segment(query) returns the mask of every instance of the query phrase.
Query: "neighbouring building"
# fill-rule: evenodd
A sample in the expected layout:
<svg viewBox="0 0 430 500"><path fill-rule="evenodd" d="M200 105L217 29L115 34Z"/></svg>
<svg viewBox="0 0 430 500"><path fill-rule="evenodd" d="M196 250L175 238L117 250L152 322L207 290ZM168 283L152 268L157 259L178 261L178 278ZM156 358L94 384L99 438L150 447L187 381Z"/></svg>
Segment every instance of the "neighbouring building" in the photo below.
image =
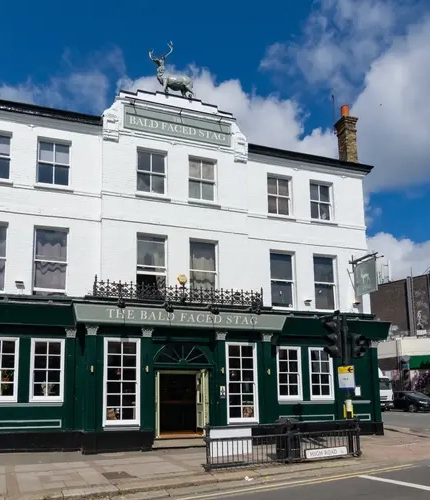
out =
<svg viewBox="0 0 430 500"><path fill-rule="evenodd" d="M391 322L391 334L395 336L421 336L430 334L430 274L425 274L420 276L411 277L379 284L378 290L370 294L371 304L371 311L381 320Z"/></svg>
<svg viewBox="0 0 430 500"><path fill-rule="evenodd" d="M331 360L324 351L325 334L318 316L338 309L348 314L349 329L375 341L387 338L389 323L373 320L369 297L355 298L349 259L367 253L362 183L372 167L357 163L356 120L345 105L336 127L341 158L337 160L249 144L234 116L202 101L158 93L122 91L101 117L4 101L0 102L0 450L81 449L84 453L151 448L156 438L201 436L205 426L269 423L284 415L306 420L331 420L342 418L344 397L337 384L338 360ZM355 414L361 419L363 432L382 432L377 376L377 352L373 347L356 364Z"/></svg>

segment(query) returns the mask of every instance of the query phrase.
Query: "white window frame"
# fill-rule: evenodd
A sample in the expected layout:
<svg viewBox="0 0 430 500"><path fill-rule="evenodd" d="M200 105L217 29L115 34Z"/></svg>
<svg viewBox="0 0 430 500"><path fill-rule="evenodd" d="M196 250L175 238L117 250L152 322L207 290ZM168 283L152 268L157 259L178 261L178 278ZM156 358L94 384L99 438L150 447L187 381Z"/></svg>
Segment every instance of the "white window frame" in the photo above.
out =
<svg viewBox="0 0 430 500"><path fill-rule="evenodd" d="M31 338L31 350L30 375L29 402L64 402L65 365L65 339L53 338ZM59 343L60 345L60 392L58 396L34 396L34 380L35 358L35 346L36 342ZM49 371L49 367L47 367L45 371Z"/></svg>
<svg viewBox="0 0 430 500"><path fill-rule="evenodd" d="M0 182L3 181L9 181L11 177L11 155L12 139L12 135L9 133L7 133L0 131L0 137L9 139L9 154L7 155L0 152L0 158L8 160L9 164L9 173L8 177L0 177Z"/></svg>
<svg viewBox="0 0 430 500"><path fill-rule="evenodd" d="M35 226L33 233L33 271L32 288L34 292L39 292L51 294L59 293L65 295L66 295L68 276L69 239L69 229L64 228L50 227ZM66 261L53 261L45 259L36 259L36 235L38 230L47 231L53 231L66 233L67 238L66 241ZM36 262L54 262L58 264L66 264L65 285L64 289L43 288L35 286L36 268Z"/></svg>
<svg viewBox="0 0 430 500"><path fill-rule="evenodd" d="M337 283L338 279L337 270L337 260L335 256L317 254L313 254L312 260L313 264L312 268L314 274L314 258L324 258L331 259L332 263L333 275L334 283L328 282L315 281L315 273L314 276L314 298L315 302L314 302L316 310L325 311L329 311L336 310L338 302L337 291ZM317 299L315 291L315 287L318 285L330 285L333 291L334 309L325 309L317 308Z"/></svg>
<svg viewBox="0 0 430 500"><path fill-rule="evenodd" d="M141 369L142 371L141 362L141 338L129 338L107 337L105 336L103 346L103 418L102 416L103 427L119 427L140 426L141 410ZM134 420L108 420L106 415L107 403L107 385L108 363L107 364L108 356L108 342L131 343L136 343L136 395L135 418Z"/></svg>
<svg viewBox="0 0 430 500"><path fill-rule="evenodd" d="M253 342L226 342L226 365L227 411L227 420L228 424L249 423L259 423L259 402L258 379L257 352L257 343ZM254 398L254 417L250 418L230 418L229 389L230 378L229 369L229 346L250 346L253 348L253 352L254 390L253 396Z"/></svg>
<svg viewBox="0 0 430 500"><path fill-rule="evenodd" d="M329 222L333 222L334 217L333 202L333 184L319 181L310 180L309 187L310 204L309 205L310 210L311 220L316 221ZM329 192L329 202L321 201L320 198L320 186L327 187ZM318 186L318 200L311 199L310 188L311 185L315 185ZM328 206L329 212L329 219L325 219L321 218L321 205L325 205ZM312 217L312 211L311 207L312 203L318 203L318 218Z"/></svg>
<svg viewBox="0 0 430 500"><path fill-rule="evenodd" d="M191 201L206 203L215 203L217 199L217 195L216 191L217 187L217 164L216 160L205 158L189 156L188 161L188 199ZM210 163L213 167L214 179L210 180L196 177L191 177L189 169L190 169L190 161L203 163L204 162ZM213 185L213 199L211 200L203 199L202 194L202 184L208 184ZM200 198L194 198L190 196L190 190L189 183L190 181L197 182L201 185L199 190L200 194Z"/></svg>
<svg viewBox="0 0 430 500"><path fill-rule="evenodd" d="M277 349L276 361L277 365L277 383L278 401L303 401L303 383L302 364L302 360L301 358L302 354L301 347L291 346L278 346ZM286 350L293 351L297 352L298 364L298 395L294 396L288 396L280 394L280 377L281 373L279 368L280 364L280 359L279 354L281 350ZM281 372L284 373L290 373L295 374L295 372ZM287 383L282 385L288 385Z"/></svg>
<svg viewBox="0 0 430 500"><path fill-rule="evenodd" d="M290 252L286 252L274 250L270 250L269 257L270 286L274 282L291 283L292 295L291 293L292 303L290 306L280 306L278 305L274 306L273 303L272 291L270 287L272 307L276 310L283 310L294 309L296 301L295 296L296 291L295 280L295 254ZM278 254L287 256L291 257L292 280L277 279L273 279L271 274L270 265L270 258L272 254Z"/></svg>
<svg viewBox="0 0 430 500"><path fill-rule="evenodd" d="M167 286L167 240L167 236L163 235L150 234L144 233L137 233L136 242L136 274L146 276L157 276L164 277L166 286ZM153 238L163 240L164 248L164 256L165 264L164 269L166 271L162 272L143 270L138 269L141 267L151 268L152 267L156 268L160 268L162 266L152 266L144 265L146 266L141 266L137 263L137 259L138 253L137 255L138 241L141 240L145 240L145 238Z"/></svg>
<svg viewBox="0 0 430 500"><path fill-rule="evenodd" d="M197 239L191 238L189 241L189 259L191 259L191 247L192 243L200 243L209 244L214 246L214 252L215 260L214 258L215 267L215 271L209 271L190 268L189 270L190 282L190 286L194 287L194 285L191 285L191 273L194 272L204 273L211 274L215 276L214 285L214 289L216 289L218 284L218 242Z"/></svg>
<svg viewBox="0 0 430 500"><path fill-rule="evenodd" d="M72 160L71 156L72 148L72 143L67 141L50 138L38 137L37 150L37 160L36 179L36 183L45 186L54 186L54 188L70 188L71 184L71 170ZM53 169L53 183L48 183L39 181L39 163L50 165L52 165ZM40 143L47 143L53 145L53 161L40 161ZM57 145L68 147L69 160L68 164L59 163L55 161L55 150ZM67 167L68 169L68 182L66 185L60 184L55 183L55 169L57 166L62 168Z"/></svg>
<svg viewBox="0 0 430 500"><path fill-rule="evenodd" d="M308 361L309 379L309 383L310 399L317 401L335 401L334 384L334 380L333 359L328 355L329 367L329 386L330 394L328 395L316 396L312 394L312 374L315 374L312 371L312 364L311 351L325 352L323 347L308 347ZM321 372L318 373L320 376Z"/></svg>
<svg viewBox="0 0 430 500"><path fill-rule="evenodd" d="M272 217L285 217L287 218L292 216L292 195L291 191L292 187L291 177L284 177L279 175L268 173L267 176L267 191L268 215ZM279 213L278 199L286 199L288 208L288 214L283 214ZM279 194L279 180L287 181L288 185L288 196L282 195ZM274 179L276 182L277 190L277 194L269 194L269 179ZM270 212L269 206L269 197L273 197L276 198L276 205L277 209L276 213Z"/></svg>
<svg viewBox="0 0 430 500"><path fill-rule="evenodd" d="M5 253L4 255L0 255L0 262L4 262L4 285L6 282L6 277L7 257L7 251L8 243L7 245L8 237L8 224L2 223L0 221L0 228L5 228L6 236ZM4 286L2 289L0 286L0 293L4 292Z"/></svg>
<svg viewBox="0 0 430 500"><path fill-rule="evenodd" d="M167 192L167 153L163 151L152 150L138 147L136 153L136 189L137 193L144 195L160 197L166 196ZM163 174L152 171L152 155L162 156L164 160L164 172ZM150 171L139 170L139 152L150 154L151 155L150 164ZM148 191L138 190L138 180L139 174L145 174L150 176L150 190ZM153 184L153 177L163 177L163 193L157 193L152 190Z"/></svg>
<svg viewBox="0 0 430 500"><path fill-rule="evenodd" d="M19 373L19 359L20 349L19 351L20 343L20 338L16 337L1 337L0 340L3 341L11 341L15 342L14 371L13 394L12 396L4 396L0 395L0 403L7 402L18 402L18 395Z"/></svg>

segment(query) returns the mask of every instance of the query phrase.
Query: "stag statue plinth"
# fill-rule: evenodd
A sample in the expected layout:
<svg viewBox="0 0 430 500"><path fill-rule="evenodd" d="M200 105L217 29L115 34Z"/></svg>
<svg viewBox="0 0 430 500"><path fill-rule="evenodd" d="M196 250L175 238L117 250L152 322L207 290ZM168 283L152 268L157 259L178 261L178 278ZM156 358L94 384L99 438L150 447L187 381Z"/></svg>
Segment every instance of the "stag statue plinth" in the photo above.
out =
<svg viewBox="0 0 430 500"><path fill-rule="evenodd" d="M173 52L173 42L168 42L169 52L163 56L157 57L153 57L153 49L148 52L149 57L157 66L157 79L162 86L165 93L167 94L169 90L176 91L180 91L183 97L188 97L190 98L194 96L193 90L193 81L190 77L183 75L174 75L166 73L165 65L165 61L169 55Z"/></svg>

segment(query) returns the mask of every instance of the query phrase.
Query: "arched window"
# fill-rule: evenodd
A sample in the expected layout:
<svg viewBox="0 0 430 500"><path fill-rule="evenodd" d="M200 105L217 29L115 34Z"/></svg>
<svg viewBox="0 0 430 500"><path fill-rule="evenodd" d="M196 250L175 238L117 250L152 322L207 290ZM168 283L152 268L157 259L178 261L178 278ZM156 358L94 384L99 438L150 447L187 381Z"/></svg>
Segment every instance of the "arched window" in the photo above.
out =
<svg viewBox="0 0 430 500"><path fill-rule="evenodd" d="M154 359L155 363L182 364L208 364L208 360L207 357L200 347L190 343L185 343L183 344L167 344L159 350Z"/></svg>

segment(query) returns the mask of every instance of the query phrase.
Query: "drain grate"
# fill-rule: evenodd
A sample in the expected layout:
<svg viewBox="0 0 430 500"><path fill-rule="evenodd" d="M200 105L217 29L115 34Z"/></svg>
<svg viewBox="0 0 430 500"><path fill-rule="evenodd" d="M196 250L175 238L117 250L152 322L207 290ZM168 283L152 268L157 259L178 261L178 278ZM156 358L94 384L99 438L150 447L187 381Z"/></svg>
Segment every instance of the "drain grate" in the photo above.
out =
<svg viewBox="0 0 430 500"><path fill-rule="evenodd" d="M110 472L102 473L102 474L105 478L109 480L128 479L133 479L138 477L134 476L133 476L128 473L124 471L119 471L121 472Z"/></svg>

